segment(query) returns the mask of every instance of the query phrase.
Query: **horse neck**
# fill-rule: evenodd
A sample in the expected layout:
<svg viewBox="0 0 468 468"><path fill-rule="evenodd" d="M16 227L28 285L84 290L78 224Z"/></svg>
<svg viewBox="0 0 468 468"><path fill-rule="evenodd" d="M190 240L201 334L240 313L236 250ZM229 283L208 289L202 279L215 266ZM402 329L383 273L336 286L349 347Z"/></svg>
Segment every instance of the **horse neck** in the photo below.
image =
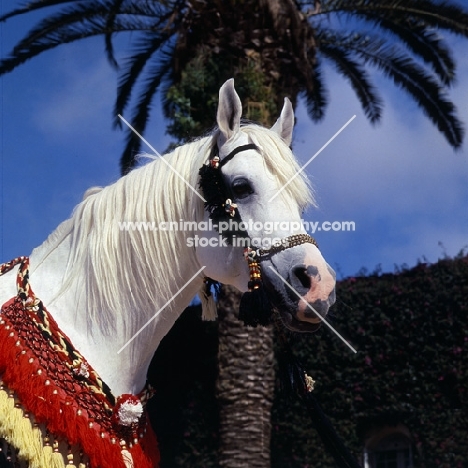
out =
<svg viewBox="0 0 468 468"><path fill-rule="evenodd" d="M203 276L201 272L193 278L198 269L194 251L187 248L182 251L174 252L172 258L168 251L164 253L164 262L149 273L145 266L132 264L131 251L128 258L116 267L120 269L126 269L132 284L145 286L137 291L147 290L149 297L133 297L134 291L128 291L129 300L124 304L120 301L95 302L88 296L98 294L102 285L90 283L93 277L87 269L89 262L84 262L72 275L73 279L63 288L74 258L75 236L73 221L69 220L58 228L58 232L31 254L30 263L31 268L30 281L36 296L41 299L62 330L116 395L124 393L138 393L145 384L147 370L153 355L162 338L166 335L180 314L184 310L201 287ZM100 316L113 317L112 328L100 321ZM153 284L161 294L157 298L150 290ZM117 271L108 271L109 276L118 276ZM99 239L100 233L95 233L95 239ZM169 277L162 285L157 283ZM162 235L157 233L148 233L153 236ZM99 263L99 258L92 261Z"/></svg>

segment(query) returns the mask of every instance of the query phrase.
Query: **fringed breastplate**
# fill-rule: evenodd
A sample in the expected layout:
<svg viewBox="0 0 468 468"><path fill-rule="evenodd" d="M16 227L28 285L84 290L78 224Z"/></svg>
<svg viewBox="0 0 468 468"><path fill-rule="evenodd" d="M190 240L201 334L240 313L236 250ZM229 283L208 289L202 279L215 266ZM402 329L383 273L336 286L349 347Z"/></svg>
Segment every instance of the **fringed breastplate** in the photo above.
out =
<svg viewBox="0 0 468 468"><path fill-rule="evenodd" d="M156 439L146 414L145 403L152 393L148 387L138 396L128 394L115 398L108 387L85 359L73 346L70 340L60 329L40 300L36 298L29 284L29 257L20 257L0 266L0 276L20 264L17 276L17 295L2 306L0 316L0 437L16 448L17 457L35 467L52 468L67 467L114 468L153 468L159 465L159 455Z"/></svg>

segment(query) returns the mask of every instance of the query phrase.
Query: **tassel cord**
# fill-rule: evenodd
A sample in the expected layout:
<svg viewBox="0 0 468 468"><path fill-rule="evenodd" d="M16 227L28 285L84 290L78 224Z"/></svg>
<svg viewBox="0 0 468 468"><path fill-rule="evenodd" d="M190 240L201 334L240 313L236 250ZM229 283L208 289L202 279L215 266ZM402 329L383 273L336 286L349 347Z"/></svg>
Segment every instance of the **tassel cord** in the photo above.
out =
<svg viewBox="0 0 468 468"><path fill-rule="evenodd" d="M321 407L315 396L307 390L306 379L306 374L302 365L294 355L287 338L279 323L275 319L278 340L281 347L281 353L278 359L280 368L282 391L286 390L296 395L303 401L309 415L312 425L320 437L327 451L333 456L338 468L362 468L354 456L345 445Z"/></svg>

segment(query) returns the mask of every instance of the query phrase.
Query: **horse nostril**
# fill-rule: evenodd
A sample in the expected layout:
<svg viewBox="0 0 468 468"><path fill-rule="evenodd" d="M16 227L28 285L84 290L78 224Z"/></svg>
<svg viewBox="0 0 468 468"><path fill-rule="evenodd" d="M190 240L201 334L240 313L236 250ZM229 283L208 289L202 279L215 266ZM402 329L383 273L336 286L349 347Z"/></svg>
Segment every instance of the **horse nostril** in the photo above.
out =
<svg viewBox="0 0 468 468"><path fill-rule="evenodd" d="M292 271L294 275L298 278L302 286L308 290L310 288L311 284L311 279L307 272L307 269L305 265L301 265L299 266L295 266Z"/></svg>

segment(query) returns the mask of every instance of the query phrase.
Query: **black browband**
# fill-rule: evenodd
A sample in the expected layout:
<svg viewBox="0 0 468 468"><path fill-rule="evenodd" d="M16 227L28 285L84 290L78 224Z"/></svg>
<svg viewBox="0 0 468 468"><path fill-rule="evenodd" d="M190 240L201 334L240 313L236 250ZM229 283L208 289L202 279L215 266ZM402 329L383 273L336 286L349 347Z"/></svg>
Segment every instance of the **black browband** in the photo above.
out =
<svg viewBox="0 0 468 468"><path fill-rule="evenodd" d="M213 221L218 222L221 216L226 216L224 209L224 202L228 196L220 175L222 167L236 155L241 152L249 150L255 150L260 151L259 147L254 143L250 143L237 147L221 160L219 157L219 150L218 145L214 146L213 151L208 164L203 166L200 170L200 186L206 197L205 208L210 212L210 217ZM263 258L293 247L306 243L310 243L317 246L316 240L307 234L295 234L282 239L279 243L272 246L268 249L252 249L259 260ZM212 199L207 192L207 185L215 188L215 196L217 200ZM241 221L238 210L235 215L237 221ZM247 232L243 231L242 234L248 238ZM229 235L222 234L229 239ZM208 183L209 179L212 183Z"/></svg>
<svg viewBox="0 0 468 468"><path fill-rule="evenodd" d="M253 149L253 150L257 150L259 149L256 144L251 143L249 144L243 145L236 148L219 162L219 169L223 166L228 162L237 154L240 152ZM216 146L216 153L218 153L218 150Z"/></svg>

